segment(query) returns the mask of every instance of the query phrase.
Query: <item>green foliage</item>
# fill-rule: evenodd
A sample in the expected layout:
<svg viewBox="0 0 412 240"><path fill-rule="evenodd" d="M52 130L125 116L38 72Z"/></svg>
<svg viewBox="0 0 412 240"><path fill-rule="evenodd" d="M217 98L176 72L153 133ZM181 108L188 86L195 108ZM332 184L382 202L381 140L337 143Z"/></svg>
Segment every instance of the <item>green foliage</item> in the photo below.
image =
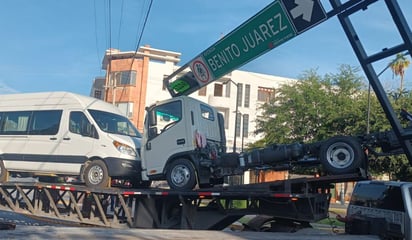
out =
<svg viewBox="0 0 412 240"><path fill-rule="evenodd" d="M255 133L263 134L264 138L248 147L261 147L272 143L313 142L323 140L338 135L361 135L371 132L384 131L392 129L381 106L373 92L368 90L364 80L359 74L359 69L346 65L341 65L336 74L328 74L321 76L314 70L310 70L303 73L299 80L292 84L282 86L276 90L277 95L272 100L261 107L261 114L256 121L257 127ZM412 168L404 155L399 155L386 158L370 159L370 171L374 174L390 173L391 179L402 180L412 180ZM412 109L412 94L408 92L395 92L388 94L395 112L399 112L401 108Z"/></svg>
<svg viewBox="0 0 412 240"><path fill-rule="evenodd" d="M295 84L281 86L277 91L278 93L272 101L263 105L261 109L263 114L257 121L257 128L256 133L262 133L265 135L263 143L266 144L272 143L311 142L318 141L336 135L344 135L365 132L365 129L361 129L359 125L366 126L366 116L361 107L357 104L364 96L362 80L356 73L358 70L349 66L342 65L338 74L330 74L323 77L319 76L314 70L306 71Z"/></svg>
<svg viewBox="0 0 412 240"><path fill-rule="evenodd" d="M407 159L404 155L395 155L397 156L392 156L385 158L370 158L369 163L371 171L376 175L389 174L389 178L392 180L412 181L412 167Z"/></svg>
<svg viewBox="0 0 412 240"><path fill-rule="evenodd" d="M247 206L247 201L245 200L230 200L227 204L230 205L227 207L231 208L238 209L245 209ZM226 206L226 201L227 200L221 199L220 201L223 206Z"/></svg>

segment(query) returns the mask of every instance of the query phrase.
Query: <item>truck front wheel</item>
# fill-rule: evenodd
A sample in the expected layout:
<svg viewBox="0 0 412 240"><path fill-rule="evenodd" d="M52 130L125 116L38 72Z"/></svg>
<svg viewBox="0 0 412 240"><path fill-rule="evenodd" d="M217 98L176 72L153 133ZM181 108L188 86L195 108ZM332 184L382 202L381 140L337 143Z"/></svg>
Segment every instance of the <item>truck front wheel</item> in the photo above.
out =
<svg viewBox="0 0 412 240"><path fill-rule="evenodd" d="M351 137L341 136L337 136L329 139L323 143L320 149L320 160L323 166L328 173L337 175L342 174L355 173L362 164L364 160L365 156L361 146L359 142L355 138Z"/></svg>
<svg viewBox="0 0 412 240"><path fill-rule="evenodd" d="M91 162L90 162L85 169L84 174L84 178L85 184L89 187L96 187L100 188L109 186L110 178L108 174L107 166L106 165L103 161L99 160L95 160Z"/></svg>
<svg viewBox="0 0 412 240"><path fill-rule="evenodd" d="M181 158L176 160L172 162L168 168L166 175L168 184L171 189L178 190L192 190L195 186L197 181L196 180L196 173L195 169L193 165L189 160Z"/></svg>

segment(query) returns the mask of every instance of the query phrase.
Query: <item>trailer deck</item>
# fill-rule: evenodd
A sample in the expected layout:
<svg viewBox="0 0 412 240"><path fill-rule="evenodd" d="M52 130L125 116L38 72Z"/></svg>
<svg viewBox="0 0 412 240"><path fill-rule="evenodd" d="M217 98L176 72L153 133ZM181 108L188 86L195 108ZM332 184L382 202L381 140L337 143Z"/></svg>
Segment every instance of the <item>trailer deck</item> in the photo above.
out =
<svg viewBox="0 0 412 240"><path fill-rule="evenodd" d="M267 220L287 222L304 225L328 217L330 190L335 182L355 181L366 179L365 173L338 176L326 176L315 178L301 178L262 183L231 186L225 186L182 192L168 189L158 188L139 189L117 188L91 189L83 185L46 183L40 182L35 183L27 182L11 182L0 184L0 209L41 217L82 224L115 228L150 228L175 229L222 230L245 215L265 215Z"/></svg>

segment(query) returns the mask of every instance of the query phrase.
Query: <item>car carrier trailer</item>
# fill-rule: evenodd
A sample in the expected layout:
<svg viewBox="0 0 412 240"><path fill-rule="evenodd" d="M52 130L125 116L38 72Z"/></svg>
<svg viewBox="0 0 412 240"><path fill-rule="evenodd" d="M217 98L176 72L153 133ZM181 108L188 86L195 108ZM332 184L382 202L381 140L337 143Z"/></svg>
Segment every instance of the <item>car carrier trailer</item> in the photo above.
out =
<svg viewBox="0 0 412 240"><path fill-rule="evenodd" d="M91 189L83 185L76 185L35 182L10 182L0 184L0 209L40 217L59 222L66 221L79 224L117 228L191 229L204 230L223 230L241 218L247 215L258 216L251 219L249 223L245 223L245 227L258 231L265 227L265 230L275 229L279 226L286 227L291 230L310 226L309 224L328 217L329 205L333 183L348 181L356 181L368 178L364 172L359 173L335 176L307 177L269 182L231 186L217 186L213 188L188 191L178 191L170 189L156 188L139 189L127 188L119 188Z"/></svg>
<svg viewBox="0 0 412 240"><path fill-rule="evenodd" d="M254 224L252 228L259 230L270 220L272 224L270 228L280 224L295 227L306 226L310 223L327 217L332 184L338 182L357 181L367 178L367 173L361 169L367 169L367 160L365 165L361 164L351 167L351 171L360 168L358 173L324 176L317 178L306 178L237 186L206 188L209 182L199 182L199 187L206 187L198 190L178 189L179 185L175 184L175 190L158 189L154 188L146 189L95 188L90 186L57 184L6 182L0 184L0 209L8 210L52 218L58 220L67 220L85 224L114 227L166 228L171 229L223 229L245 215L263 215L268 216L249 222ZM391 131L359 137L368 144L361 149L370 150L374 147L381 147L382 140L388 140L389 145L383 150L383 154L405 154L412 164L412 127L403 128L389 101L379 80L379 76L374 69L373 63L404 51L412 53L412 34L404 16L396 0L388 0L384 1L401 36L403 42L393 47L389 47L377 53L368 56L349 18L351 14L364 10L379 0L349 0L342 4L340 0L329 0L332 8L319 22L315 21L309 27L337 15L345 33L392 127ZM206 76L203 68L193 63L198 63L197 59L182 67L181 71L192 63L198 74L186 73L171 84L167 82L178 75L180 69L165 79L165 85L168 89L183 91L182 96L195 91L214 79L196 86L199 82L194 76ZM152 139L174 125L165 124L162 128L158 128L154 120L146 129L147 139L143 147L147 150L153 149ZM156 166L144 166L151 177L143 181L157 180L164 177L163 168ZM166 170L187 170L187 165L180 161ZM168 122L173 120L170 115L153 115L153 120L158 116L161 121ZM223 169L222 174L217 176L219 181L224 176L237 174L236 170L232 173ZM204 148L205 135L197 134L198 144ZM208 160L198 166L204 168L215 167ZM353 161L359 161L361 154L351 154ZM279 6L287 1L276 0L271 6ZM170 174L167 178L171 180L179 180L179 176ZM176 144L185 145L185 139L177 139ZM340 159L345 160L344 154L333 154ZM201 180L210 180L209 175L203 174ZM212 147L209 156L217 152ZM352 149L352 144L341 144L340 146L350 145L348 149ZM292 10L288 4L287 15ZM109 182L107 176L102 183ZM319 7L320 1L314 1ZM277 150L271 146L268 150ZM191 177L190 183L196 183ZM269 44L270 49L276 46ZM230 168L234 166L223 166Z"/></svg>

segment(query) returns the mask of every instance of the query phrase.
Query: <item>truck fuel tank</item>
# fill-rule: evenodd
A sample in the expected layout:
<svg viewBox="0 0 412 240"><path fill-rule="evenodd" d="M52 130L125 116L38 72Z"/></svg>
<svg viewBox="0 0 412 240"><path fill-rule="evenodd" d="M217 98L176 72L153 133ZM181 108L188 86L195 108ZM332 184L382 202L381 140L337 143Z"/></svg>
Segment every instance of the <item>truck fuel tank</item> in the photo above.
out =
<svg viewBox="0 0 412 240"><path fill-rule="evenodd" d="M294 160L303 157L304 153L304 149L302 144L298 143L289 144L285 145L274 144L264 148L252 150L246 153L242 153L240 157L240 163L244 162L245 166L248 167L260 166L277 164L281 162L285 162Z"/></svg>

